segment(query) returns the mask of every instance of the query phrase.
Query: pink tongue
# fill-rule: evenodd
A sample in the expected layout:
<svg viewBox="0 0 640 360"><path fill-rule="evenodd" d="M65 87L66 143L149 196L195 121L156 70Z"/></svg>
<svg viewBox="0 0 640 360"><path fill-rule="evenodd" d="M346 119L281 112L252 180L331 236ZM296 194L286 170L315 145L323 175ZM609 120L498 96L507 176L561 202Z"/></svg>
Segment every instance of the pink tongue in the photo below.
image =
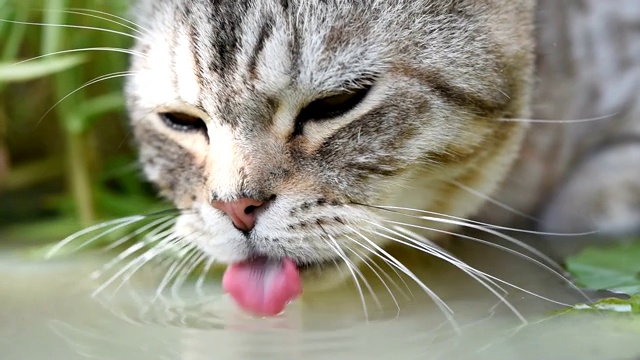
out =
<svg viewBox="0 0 640 360"><path fill-rule="evenodd" d="M263 316L275 316L282 312L289 303L297 298L302 292L302 287L300 277L295 262L289 258L281 261L269 260L264 258L257 259L230 265L223 276L223 287L234 299L241 308L256 315Z"/></svg>

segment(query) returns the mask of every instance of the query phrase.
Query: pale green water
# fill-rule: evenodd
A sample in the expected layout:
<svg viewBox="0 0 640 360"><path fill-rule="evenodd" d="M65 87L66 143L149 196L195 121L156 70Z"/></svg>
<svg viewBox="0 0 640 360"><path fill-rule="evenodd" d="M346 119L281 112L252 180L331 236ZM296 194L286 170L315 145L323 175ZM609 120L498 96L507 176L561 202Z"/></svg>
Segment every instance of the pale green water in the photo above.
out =
<svg viewBox="0 0 640 360"><path fill-rule="evenodd" d="M152 305L155 289L162 275L159 268L144 270L134 282L125 284L115 295L112 287L94 298L91 294L101 282L92 281L88 275L103 264L105 259L88 257L33 263L8 255L0 259L0 360L149 359L203 360L214 359L588 359L636 359L640 357L640 325L623 314L608 317L589 315L546 318L545 314L559 306L510 288L507 298L531 323L523 327L516 316L492 294L452 267L434 264L419 257L406 260L409 267L453 309L460 333L453 332L453 327L419 286L407 279L409 290L392 271L388 273L398 287L385 278L397 300L400 311L376 275L369 276L369 280L382 305L380 309L371 297L367 299L369 321L365 320L360 299L354 287L348 286L321 294L307 294L278 318L258 319L243 315L221 291L218 278L208 278L199 294L191 283L177 294L168 293ZM487 272L544 296L566 302L582 301L581 296L556 277L521 259L482 247L470 246L461 250L461 256Z"/></svg>

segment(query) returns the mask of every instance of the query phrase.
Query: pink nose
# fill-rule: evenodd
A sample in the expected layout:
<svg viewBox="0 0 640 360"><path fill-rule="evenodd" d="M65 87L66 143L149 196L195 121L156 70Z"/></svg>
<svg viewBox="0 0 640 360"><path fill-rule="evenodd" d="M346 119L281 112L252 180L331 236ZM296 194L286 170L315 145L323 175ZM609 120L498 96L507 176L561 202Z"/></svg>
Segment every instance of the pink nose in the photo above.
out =
<svg viewBox="0 0 640 360"><path fill-rule="evenodd" d="M255 210L265 203L249 198L242 198L231 202L215 201L211 202L213 207L226 213L231 219L235 227L243 231L249 231L253 229L255 225L256 217Z"/></svg>

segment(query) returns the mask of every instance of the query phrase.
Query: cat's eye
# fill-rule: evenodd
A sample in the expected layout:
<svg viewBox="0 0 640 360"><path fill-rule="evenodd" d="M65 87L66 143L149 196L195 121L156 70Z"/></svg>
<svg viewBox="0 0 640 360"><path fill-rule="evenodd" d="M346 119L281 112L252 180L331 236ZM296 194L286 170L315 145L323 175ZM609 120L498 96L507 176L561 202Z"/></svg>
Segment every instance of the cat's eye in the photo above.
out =
<svg viewBox="0 0 640 360"><path fill-rule="evenodd" d="M174 130L186 132L189 131L206 131L206 124L201 118L183 113L173 112L169 112L165 113L160 113L159 115L165 124Z"/></svg>
<svg viewBox="0 0 640 360"><path fill-rule="evenodd" d="M365 99L372 86L366 86L356 89L352 89L333 95L315 100L301 110L296 119L296 125L295 134L301 134L304 123L311 121L319 121L332 119L343 115L352 110Z"/></svg>

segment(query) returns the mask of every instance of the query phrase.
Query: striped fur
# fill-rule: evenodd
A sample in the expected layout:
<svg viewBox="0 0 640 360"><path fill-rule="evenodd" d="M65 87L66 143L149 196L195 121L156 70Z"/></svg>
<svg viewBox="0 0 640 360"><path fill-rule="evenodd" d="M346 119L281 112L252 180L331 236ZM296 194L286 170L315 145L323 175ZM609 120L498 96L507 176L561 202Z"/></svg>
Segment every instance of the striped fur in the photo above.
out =
<svg viewBox="0 0 640 360"><path fill-rule="evenodd" d="M148 56L133 59L132 70L136 72L127 85L130 113L145 172L161 193L182 209L195 210L182 215L176 230L195 243L213 259L227 263L258 255L293 257L300 264L322 264L336 259L336 250L329 238L335 238L341 248L352 247L353 227L364 230L392 215L361 205L395 205L466 217L474 215L486 200L467 189L492 196L499 187L498 199L533 213L541 206L536 200L551 190L537 191L546 172L535 173L530 184L511 180L526 177L527 167L520 162L505 183L505 177L519 153L528 127L526 122L502 120L529 118L534 82L534 0L411 0L379 1L314 0L304 1L282 0L241 1L235 0L141 0L135 11L139 23L149 31L135 47ZM317 99L349 89L372 86L365 99L352 110L331 120L295 122L300 110ZM210 205L211 200L229 200L244 197L265 200L276 198L259 214L255 229L246 235L235 229L229 219ZM173 131L160 120L159 112L179 112L202 118L207 126L206 134ZM539 143L549 135L535 128L524 142L534 158L548 149ZM484 217L499 224L510 218L495 209L485 208ZM553 73L554 56L539 61L545 73ZM542 87L537 103L545 103L549 88ZM325 280L336 274L327 270L315 273ZM375 243L386 244L386 239L367 233ZM542 4L541 12L559 5ZM540 35L542 44L553 41ZM434 228L443 229L449 226L434 224ZM518 190L527 196L513 196ZM435 231L424 235L435 238Z"/></svg>

